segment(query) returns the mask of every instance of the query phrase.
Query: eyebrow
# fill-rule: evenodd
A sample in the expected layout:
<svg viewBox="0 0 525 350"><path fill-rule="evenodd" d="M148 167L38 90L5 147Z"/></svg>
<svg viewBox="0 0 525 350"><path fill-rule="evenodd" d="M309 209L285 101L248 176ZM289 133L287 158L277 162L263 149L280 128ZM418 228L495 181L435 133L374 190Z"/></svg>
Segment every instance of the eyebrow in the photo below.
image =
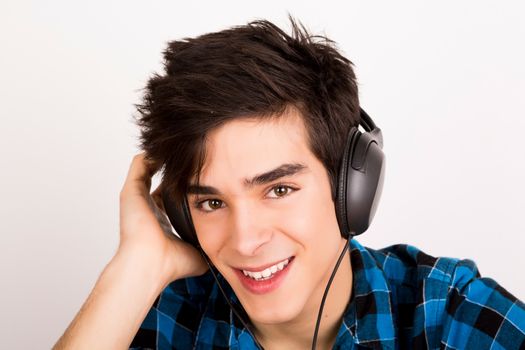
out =
<svg viewBox="0 0 525 350"><path fill-rule="evenodd" d="M244 179L243 183L244 187L248 188L269 183L286 176L291 176L309 170L306 165L298 163L293 163L289 164L283 164L274 169L261 174L256 175L250 179ZM193 184L189 184L187 194L206 195L218 195L222 193L217 188L210 186Z"/></svg>

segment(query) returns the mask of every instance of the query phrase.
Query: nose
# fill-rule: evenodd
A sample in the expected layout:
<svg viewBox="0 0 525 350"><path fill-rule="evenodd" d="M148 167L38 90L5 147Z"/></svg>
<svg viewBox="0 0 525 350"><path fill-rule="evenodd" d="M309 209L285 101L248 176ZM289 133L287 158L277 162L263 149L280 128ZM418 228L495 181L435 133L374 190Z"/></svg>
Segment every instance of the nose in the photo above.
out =
<svg viewBox="0 0 525 350"><path fill-rule="evenodd" d="M272 225L267 214L262 208L245 203L238 205L232 213L231 224L230 245L240 254L246 256L255 256L263 246L271 240L272 234Z"/></svg>

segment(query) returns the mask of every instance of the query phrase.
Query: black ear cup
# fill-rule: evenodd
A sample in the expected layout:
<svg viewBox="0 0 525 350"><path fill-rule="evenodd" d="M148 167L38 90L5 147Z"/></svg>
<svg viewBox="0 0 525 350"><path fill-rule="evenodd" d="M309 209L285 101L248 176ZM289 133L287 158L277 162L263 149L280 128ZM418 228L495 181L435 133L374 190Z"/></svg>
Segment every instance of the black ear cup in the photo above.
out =
<svg viewBox="0 0 525 350"><path fill-rule="evenodd" d="M375 214L382 190L385 169L384 154L382 150L382 137L380 129L375 126L369 116L361 109L361 117L367 132L362 133L354 126L349 132L344 152L338 179L338 185L335 205L337 218L342 236L348 238L362 233L367 230Z"/></svg>
<svg viewBox="0 0 525 350"><path fill-rule="evenodd" d="M173 227L179 236L185 241L196 247L200 247L196 234L186 196L182 202L183 203L177 203L171 199L167 191L162 191L162 198L166 213Z"/></svg>
<svg viewBox="0 0 525 350"><path fill-rule="evenodd" d="M342 237L349 238L362 233L367 230L374 216L381 195L384 178L385 163L382 148L382 135L380 129L376 127L370 117L361 108L361 123L367 132L361 133L357 127L352 127L348 134L347 143L345 147L338 177L338 185L335 206L337 219ZM166 213L172 225L181 238L196 247L200 247L195 231L186 197L181 203L175 203L170 197L167 191L163 191L162 198Z"/></svg>

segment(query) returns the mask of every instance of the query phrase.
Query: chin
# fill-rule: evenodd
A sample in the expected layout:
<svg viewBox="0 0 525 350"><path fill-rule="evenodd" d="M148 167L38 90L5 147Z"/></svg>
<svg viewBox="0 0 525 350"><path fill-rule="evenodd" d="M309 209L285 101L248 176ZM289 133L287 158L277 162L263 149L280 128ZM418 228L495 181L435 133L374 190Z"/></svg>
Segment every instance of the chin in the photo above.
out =
<svg viewBox="0 0 525 350"><path fill-rule="evenodd" d="M297 319L306 306L308 299L308 295L307 291L309 287L303 284L297 285L298 279L296 275L280 287L276 292L263 295L257 295L247 292L240 284L234 287L240 288L235 292L252 321L263 324L280 324L290 322Z"/></svg>
<svg viewBox="0 0 525 350"><path fill-rule="evenodd" d="M259 305L246 305L245 309L253 322L270 325L275 324L280 324L290 322L297 318L303 309L304 304L299 302L295 297L293 303L289 300L279 303L272 303L271 305L260 303L256 303Z"/></svg>

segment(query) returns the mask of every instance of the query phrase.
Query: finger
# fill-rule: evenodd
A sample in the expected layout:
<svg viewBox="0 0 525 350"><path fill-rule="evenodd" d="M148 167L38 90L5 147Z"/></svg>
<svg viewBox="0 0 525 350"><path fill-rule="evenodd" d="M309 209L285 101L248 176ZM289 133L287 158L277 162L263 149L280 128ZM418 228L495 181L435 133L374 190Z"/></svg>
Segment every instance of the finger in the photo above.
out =
<svg viewBox="0 0 525 350"><path fill-rule="evenodd" d="M146 159L145 153L144 152L134 156L128 171L127 177L124 184L123 191L133 190L139 188L142 190L146 190L149 192L151 185L151 178L153 175L160 167L156 165L151 161Z"/></svg>

